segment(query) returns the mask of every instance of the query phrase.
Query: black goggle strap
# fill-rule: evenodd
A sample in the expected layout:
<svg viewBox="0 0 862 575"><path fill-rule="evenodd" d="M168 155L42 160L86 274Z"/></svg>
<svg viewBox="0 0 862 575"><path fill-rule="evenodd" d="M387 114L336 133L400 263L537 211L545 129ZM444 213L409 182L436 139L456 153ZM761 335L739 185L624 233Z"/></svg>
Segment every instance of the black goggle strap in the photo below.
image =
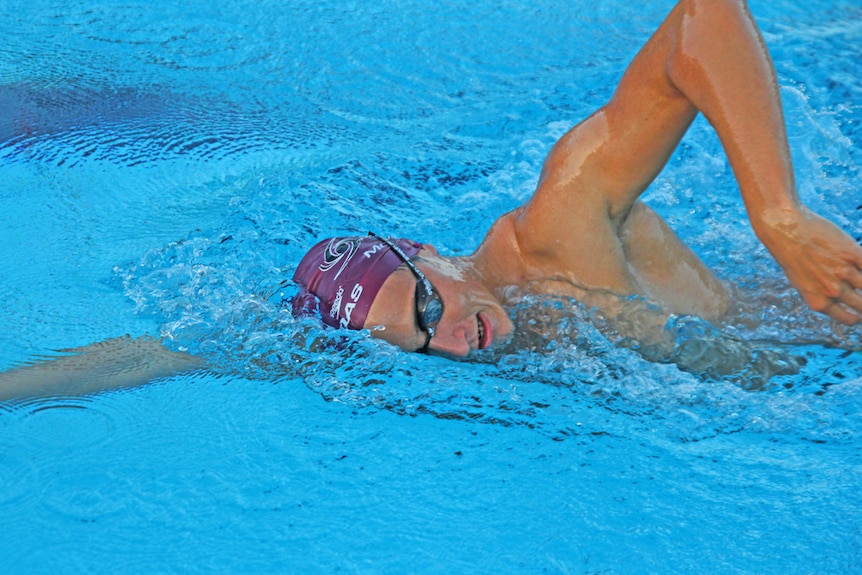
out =
<svg viewBox="0 0 862 575"><path fill-rule="evenodd" d="M424 275L397 244L389 239L380 236L369 230L368 235L378 239L384 243L399 257L417 278L419 280L425 282L426 288L430 287L430 283Z"/></svg>

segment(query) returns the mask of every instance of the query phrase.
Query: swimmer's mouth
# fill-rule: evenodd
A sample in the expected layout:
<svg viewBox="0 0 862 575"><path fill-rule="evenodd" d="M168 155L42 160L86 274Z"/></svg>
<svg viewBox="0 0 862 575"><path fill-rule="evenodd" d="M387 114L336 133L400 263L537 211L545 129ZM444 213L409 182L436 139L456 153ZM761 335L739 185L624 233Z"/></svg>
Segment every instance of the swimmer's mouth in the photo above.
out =
<svg viewBox="0 0 862 575"><path fill-rule="evenodd" d="M478 336L478 348L481 350L489 347L492 339L492 331L490 326L487 322L487 319L480 314L476 314L478 330L477 334Z"/></svg>

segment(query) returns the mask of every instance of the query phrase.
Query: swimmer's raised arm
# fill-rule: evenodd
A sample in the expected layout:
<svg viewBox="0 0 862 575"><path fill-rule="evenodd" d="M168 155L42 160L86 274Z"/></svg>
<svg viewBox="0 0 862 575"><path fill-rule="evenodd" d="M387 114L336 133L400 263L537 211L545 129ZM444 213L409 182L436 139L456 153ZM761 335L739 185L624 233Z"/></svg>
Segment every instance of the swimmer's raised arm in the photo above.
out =
<svg viewBox="0 0 862 575"><path fill-rule="evenodd" d="M587 250L582 237L573 239L579 245L567 245L575 234L568 233L575 212L591 237L601 237L603 226L625 220L630 208L663 167L698 112L702 112L719 135L737 179L754 230L811 307L847 324L862 321L862 249L840 229L804 208L797 197L793 171L775 73L767 50L744 0L681 0L628 67L609 103L565 135L548 156L536 195L524 209L518 237L529 237L527 244L549 246L554 240L563 253ZM597 282L622 293L637 291L623 264L608 266L617 273ZM576 275L592 273L590 267L571 262ZM610 252L603 255L603 264L621 256Z"/></svg>
<svg viewBox="0 0 862 575"><path fill-rule="evenodd" d="M761 36L743 1L686 1L680 19L668 72L672 82L705 116L717 131L739 184L754 231L784 270L789 280L812 308L845 323L854 324L862 320L862 248L840 229L803 206L797 197L794 175L774 68Z"/></svg>
<svg viewBox="0 0 862 575"><path fill-rule="evenodd" d="M60 355L29 363L0 373L0 402L31 397L92 394L111 389L127 388L142 385L158 379L203 368L203 360L184 353L170 351L155 339L145 337L135 338L125 336L78 348L62 351Z"/></svg>

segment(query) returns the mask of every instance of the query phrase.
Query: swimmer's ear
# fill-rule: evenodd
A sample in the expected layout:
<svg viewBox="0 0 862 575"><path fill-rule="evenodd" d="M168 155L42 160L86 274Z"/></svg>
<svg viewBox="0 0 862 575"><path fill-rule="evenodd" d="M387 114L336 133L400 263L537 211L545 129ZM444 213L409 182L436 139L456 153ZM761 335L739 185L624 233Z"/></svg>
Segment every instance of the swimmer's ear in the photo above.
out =
<svg viewBox="0 0 862 575"><path fill-rule="evenodd" d="M439 255L437 250L436 249L432 244L429 244L425 243L427 244L422 244L422 249L424 249L428 250L431 254L435 256Z"/></svg>

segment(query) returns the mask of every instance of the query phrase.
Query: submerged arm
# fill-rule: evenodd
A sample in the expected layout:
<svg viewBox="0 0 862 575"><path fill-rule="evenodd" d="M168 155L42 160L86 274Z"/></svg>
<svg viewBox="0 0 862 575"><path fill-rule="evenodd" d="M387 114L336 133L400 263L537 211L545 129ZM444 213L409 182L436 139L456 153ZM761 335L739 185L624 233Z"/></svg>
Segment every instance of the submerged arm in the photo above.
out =
<svg viewBox="0 0 862 575"><path fill-rule="evenodd" d="M63 355L28 364L0 373L0 401L32 397L40 397L58 395L86 395L112 389L127 388L142 385L158 379L203 368L203 361L188 354L170 351L156 340L149 338L133 338L125 336L78 348L62 351Z"/></svg>

